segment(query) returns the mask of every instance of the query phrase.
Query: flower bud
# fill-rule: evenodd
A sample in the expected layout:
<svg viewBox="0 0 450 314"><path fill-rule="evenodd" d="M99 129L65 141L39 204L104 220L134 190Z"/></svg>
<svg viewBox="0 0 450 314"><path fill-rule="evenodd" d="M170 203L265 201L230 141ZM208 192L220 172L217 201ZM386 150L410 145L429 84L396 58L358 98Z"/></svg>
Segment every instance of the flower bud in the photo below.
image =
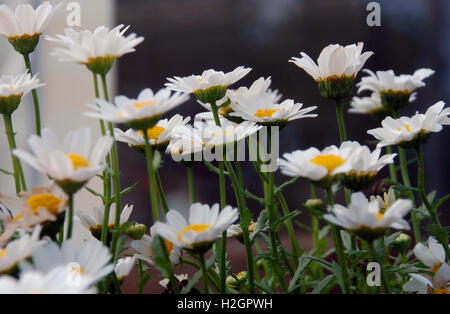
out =
<svg viewBox="0 0 450 314"><path fill-rule="evenodd" d="M323 200L315 198L313 199L308 199L305 204L308 207L315 208L313 209L319 210L323 209L324 205Z"/></svg>
<svg viewBox="0 0 450 314"><path fill-rule="evenodd" d="M397 237L394 242L394 248L399 251L405 251L411 244L411 238L408 234L402 233L400 233Z"/></svg>
<svg viewBox="0 0 450 314"><path fill-rule="evenodd" d="M147 231L147 227L143 224L135 223L129 227L126 232L127 235L131 238L135 240L140 240L146 232Z"/></svg>

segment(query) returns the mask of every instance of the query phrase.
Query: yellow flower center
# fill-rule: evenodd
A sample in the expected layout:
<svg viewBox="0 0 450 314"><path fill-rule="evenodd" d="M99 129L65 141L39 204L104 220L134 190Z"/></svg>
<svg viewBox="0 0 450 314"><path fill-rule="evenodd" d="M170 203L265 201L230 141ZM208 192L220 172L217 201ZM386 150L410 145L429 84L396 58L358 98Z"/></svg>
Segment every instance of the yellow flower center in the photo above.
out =
<svg viewBox="0 0 450 314"><path fill-rule="evenodd" d="M272 117L273 114L279 110L277 109L258 109L254 116L259 118L266 117Z"/></svg>
<svg viewBox="0 0 450 314"><path fill-rule="evenodd" d="M84 272L84 270L76 263L72 263L67 266L67 268L68 270L73 272L74 273L79 276L83 274Z"/></svg>
<svg viewBox="0 0 450 314"><path fill-rule="evenodd" d="M55 215L58 213L59 206L62 201L61 199L49 193L41 193L43 194L39 194L31 196L26 202L26 203L34 214L38 214L37 213L38 208L44 208L49 212ZM17 215L15 219L18 217Z"/></svg>
<svg viewBox="0 0 450 314"><path fill-rule="evenodd" d="M7 252L8 251L4 248L0 250L0 258L4 258L6 256Z"/></svg>
<svg viewBox="0 0 450 314"><path fill-rule="evenodd" d="M13 90L15 87L12 85L10 85L9 88L11 90Z"/></svg>
<svg viewBox="0 0 450 314"><path fill-rule="evenodd" d="M23 216L23 214L20 214L16 215L13 219L14 222L16 222L22 218Z"/></svg>
<svg viewBox="0 0 450 314"><path fill-rule="evenodd" d="M183 234L189 231L193 231L197 233L200 233L205 231L209 229L210 227L210 225L206 224L194 224L186 227L181 231L178 234L178 240L182 242L182 238Z"/></svg>
<svg viewBox="0 0 450 314"><path fill-rule="evenodd" d="M151 101L147 101L138 103L135 103L134 106L135 107L138 109L140 109L146 106L148 106L156 104L156 101L152 100Z"/></svg>
<svg viewBox="0 0 450 314"><path fill-rule="evenodd" d="M228 115L231 111L232 113L232 108L229 106L225 107L222 107L220 110L220 114L224 116Z"/></svg>
<svg viewBox="0 0 450 314"><path fill-rule="evenodd" d="M71 160L74 168L76 170L83 167L87 167L90 165L88 161L83 157L79 155L75 154L68 154L68 156Z"/></svg>
<svg viewBox="0 0 450 314"><path fill-rule="evenodd" d="M319 155L310 160L311 162L323 167L324 167L328 170L328 174L332 173L336 168L345 163L345 159L341 158L341 157L329 154L330 155Z"/></svg>
<svg viewBox="0 0 450 314"><path fill-rule="evenodd" d="M384 214L381 212L380 211L377 215L378 220L380 221L384 218Z"/></svg>
<svg viewBox="0 0 450 314"><path fill-rule="evenodd" d="M450 294L450 290L449 290L445 288L443 289L433 289L432 294Z"/></svg>
<svg viewBox="0 0 450 314"><path fill-rule="evenodd" d="M249 227L249 231L252 232L253 232L256 225L256 223L254 223Z"/></svg>
<svg viewBox="0 0 450 314"><path fill-rule="evenodd" d="M164 244L165 244L168 255L170 256L170 255L172 251L174 246L172 242L169 241L164 239Z"/></svg>
<svg viewBox="0 0 450 314"><path fill-rule="evenodd" d="M405 128L408 132L411 132L411 129L409 124L407 124L406 123Z"/></svg>
<svg viewBox="0 0 450 314"><path fill-rule="evenodd" d="M152 138L157 143L160 136L166 129L160 126L157 125L153 127L148 129L147 130L147 135L150 141ZM139 133L140 133L143 138L144 136L144 135L143 131L140 130Z"/></svg>
<svg viewBox="0 0 450 314"><path fill-rule="evenodd" d="M442 264L443 263L439 263L435 265L434 265L431 270L434 274L436 274L440 268Z"/></svg>

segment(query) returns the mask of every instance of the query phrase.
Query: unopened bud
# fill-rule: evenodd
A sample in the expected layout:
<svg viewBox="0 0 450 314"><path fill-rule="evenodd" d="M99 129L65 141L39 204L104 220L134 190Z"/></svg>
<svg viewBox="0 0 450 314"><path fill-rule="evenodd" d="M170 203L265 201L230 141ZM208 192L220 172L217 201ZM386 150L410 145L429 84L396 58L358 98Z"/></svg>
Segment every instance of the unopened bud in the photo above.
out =
<svg viewBox="0 0 450 314"><path fill-rule="evenodd" d="M396 250L403 251L407 249L411 244L411 238L408 234L402 233L398 235L394 242L394 247Z"/></svg>
<svg viewBox="0 0 450 314"><path fill-rule="evenodd" d="M147 227L143 224L136 223L132 225L127 229L126 234L131 238L135 240L140 240L146 232L147 231Z"/></svg>
<svg viewBox="0 0 450 314"><path fill-rule="evenodd" d="M315 208L313 209L319 210L323 209L323 207L324 205L322 200L320 199L315 198L313 199L308 199L305 204L308 207Z"/></svg>

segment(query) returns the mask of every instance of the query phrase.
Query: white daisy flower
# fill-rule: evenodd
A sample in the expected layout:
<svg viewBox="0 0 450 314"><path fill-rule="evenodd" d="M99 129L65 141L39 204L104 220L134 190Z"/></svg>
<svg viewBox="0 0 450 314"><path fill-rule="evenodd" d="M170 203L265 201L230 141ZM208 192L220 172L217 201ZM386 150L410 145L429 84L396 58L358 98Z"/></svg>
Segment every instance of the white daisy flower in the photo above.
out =
<svg viewBox="0 0 450 314"><path fill-rule="evenodd" d="M284 124L290 121L302 118L314 117L318 114L307 114L316 109L316 106L309 107L302 109L303 104L299 103L294 103L294 101L290 99L285 100L280 103L275 103L273 95L266 93L262 93L252 97L248 97L240 95L236 95L234 99L230 104L231 109L235 112L230 112L230 116L235 116L240 117L245 120L252 121L265 125L278 124Z"/></svg>
<svg viewBox="0 0 450 314"><path fill-rule="evenodd" d="M96 239L87 240L78 245L76 239L71 238L63 242L61 246L54 242L48 242L38 250L34 250L32 256L33 264L23 263L20 265L23 270L28 270L32 269L46 273L50 272L57 267L65 267L72 272L74 276L74 280L78 278L82 282L95 283L113 271L114 267L110 262L111 256L109 249Z"/></svg>
<svg viewBox="0 0 450 314"><path fill-rule="evenodd" d="M403 217L408 214L412 207L412 202L408 199L400 199L395 202L385 211L381 211L376 200L369 201L362 192L352 193L351 202L347 207L337 204L330 208L331 214L324 215L324 219L333 224L355 232L363 238L379 236L384 233L387 228L403 229L410 230L409 223Z"/></svg>
<svg viewBox="0 0 450 314"><path fill-rule="evenodd" d="M227 230L232 223L237 220L239 215L237 209L233 209L230 205L219 211L219 204L215 204L211 207L200 203L191 204L188 221L178 211L170 210L166 215L167 223L157 222L154 224L157 233L165 239L172 242L176 246L190 250L199 253L203 253L210 248L211 244L218 238L222 236L223 231Z"/></svg>
<svg viewBox="0 0 450 314"><path fill-rule="evenodd" d="M179 283L181 283L186 280L188 280L188 274L181 274L179 275L175 274L175 277ZM159 281L159 284L166 289L167 289L170 282L170 279L166 278L164 279Z"/></svg>
<svg viewBox="0 0 450 314"><path fill-rule="evenodd" d="M187 93L195 93L201 90L206 90L210 88L219 86L225 88L241 79L251 71L251 68L247 68L240 66L231 72L225 73L221 71L216 71L212 69L206 70L200 75L193 75L181 78L176 76L173 78L166 78L171 83L166 83L165 86L169 89L175 91Z"/></svg>
<svg viewBox="0 0 450 314"><path fill-rule="evenodd" d="M61 186L68 182L73 183L85 183L104 169L104 161L106 156L110 150L113 142L112 138L108 136L102 136L92 148L91 145L91 136L89 128L81 128L77 130L69 132L62 143L54 131L50 129L44 129L41 136L33 135L28 139L28 143L31 149L32 153L18 149L14 151L15 155L38 171L46 174L57 182Z"/></svg>
<svg viewBox="0 0 450 314"><path fill-rule="evenodd" d="M26 259L30 257L36 250L41 248L44 245L45 241L39 240L42 227L38 224L34 229L31 235L29 234L23 234L19 239L11 241L5 246L0 249L0 274L7 273L15 268L17 264Z"/></svg>
<svg viewBox="0 0 450 314"><path fill-rule="evenodd" d="M325 148L321 151L315 148L310 148L306 150L298 150L291 153L285 153L282 158L278 161L282 173L288 176L295 177L299 176L314 181L319 181L323 179L335 177L337 175L347 173L352 169L352 164L345 158L349 155L347 151L344 151L333 145Z"/></svg>
<svg viewBox="0 0 450 314"><path fill-rule="evenodd" d="M372 153L366 145L362 145L355 141L347 141L342 143L339 149L342 153L345 158L349 160L351 164L351 171L355 171L357 173L366 173L377 172L387 165L394 162L393 160L397 154L385 154L380 159L381 149L376 148Z"/></svg>
<svg viewBox="0 0 450 314"><path fill-rule="evenodd" d="M153 266L154 264L153 259L152 242L157 233L154 225L150 229L150 235L144 235L141 240L135 240L131 242L131 247L138 252L134 254L135 258L145 261ZM164 241L169 258L172 264L176 265L179 261L181 256L181 249L173 244L170 240L164 239Z"/></svg>
<svg viewBox="0 0 450 314"><path fill-rule="evenodd" d="M64 267L58 267L45 274L44 273L35 271L28 271L22 274L19 279L8 276L4 276L0 277L0 294L89 294L96 293L96 288L90 288L88 283L80 282L74 280L73 273Z"/></svg>
<svg viewBox="0 0 450 314"><path fill-rule="evenodd" d="M140 92L137 99L132 99L125 96L116 96L114 99L115 105L107 102L101 99L97 99L97 105L93 104L87 105L94 111L85 113L85 115L95 118L116 123L123 123L137 130L147 129L154 126L158 122L162 115L183 103L189 99L188 94L174 93L172 94L170 90L166 89L159 90L155 95L149 87Z"/></svg>
<svg viewBox="0 0 450 314"><path fill-rule="evenodd" d="M382 105L380 93L373 92L370 97L353 97L353 98L350 104L351 108L347 111L350 113L361 114L371 114L376 113L380 111L384 111L387 109Z"/></svg>
<svg viewBox="0 0 450 314"><path fill-rule="evenodd" d="M98 239L100 239L102 230L104 215L104 210L94 206L90 214L83 212L77 210L77 216L82 225L86 228ZM120 214L120 226L127 222L133 210L134 205L130 205L126 204ZM108 228L110 229L114 227L115 222L115 218L116 212L113 206L110 210L110 214L108 218Z"/></svg>
<svg viewBox="0 0 450 314"><path fill-rule="evenodd" d="M236 238L243 243L244 242L243 235L243 231L240 224L233 224L226 230L227 232L227 236ZM251 222L248 228L248 232L251 233L253 232L256 225L256 223L255 222Z"/></svg>
<svg viewBox="0 0 450 314"><path fill-rule="evenodd" d="M171 155L174 161L179 162L183 161L187 162L198 161L203 161L202 153L204 149L205 145L201 134L198 130L193 128L192 126L187 125L177 129L176 135L170 142L166 150L167 153Z"/></svg>
<svg viewBox="0 0 450 314"><path fill-rule="evenodd" d="M67 198L58 187L55 182L52 182L46 186L35 187L30 191L19 192L18 197L11 197L0 193L0 202L7 208L11 215L11 217L6 216L6 224L5 228L9 228L10 226L15 229L23 229L27 230L38 224L43 224L46 222L56 220L59 215L66 209L68 203Z"/></svg>
<svg viewBox="0 0 450 314"><path fill-rule="evenodd" d="M403 117L396 119L389 117L385 118L382 122L382 127L366 131L367 133L373 135L379 142L377 146L378 148L398 144L408 146L409 144L413 145L426 142L427 138L431 132L440 132L444 125L450 125L450 108L443 109L445 104L442 100L427 109L426 114L421 114L417 113L410 118L408 117Z"/></svg>
<svg viewBox="0 0 450 314"><path fill-rule="evenodd" d="M428 266L433 273L437 273L439 269L442 265L446 263L445 258L446 258L445 251L442 245L434 238L431 235L428 239L428 245L426 246L421 243L417 243L413 251L415 255L424 265Z"/></svg>
<svg viewBox="0 0 450 314"><path fill-rule="evenodd" d="M157 124L151 128L147 129L147 133L149 141L152 146L163 146L167 145L172 138L177 128L184 126L190 121L190 117L183 118L181 115L177 114L172 117L173 118L167 119L159 120ZM145 145L145 140L143 135L143 131L130 129L124 132L120 129L117 128L113 130L117 141L127 143L130 147L134 147L139 149L143 149Z"/></svg>
<svg viewBox="0 0 450 314"><path fill-rule="evenodd" d="M73 62L82 64L86 64L89 69L99 74L106 74L112 66L116 58L135 51L135 47L143 41L144 37L138 37L133 33L127 36L124 35L130 26L125 27L121 24L110 30L104 26L97 27L94 32L88 30L78 31L71 28L67 28L64 35L56 35L56 37L46 36L45 39L55 43L60 46L52 51L51 55L56 57L63 62Z"/></svg>
<svg viewBox="0 0 450 314"><path fill-rule="evenodd" d="M423 80L434 74L434 70L422 68L417 70L411 75L402 74L398 76L396 76L393 70L385 71L378 71L375 73L369 70L362 70L370 75L369 76L363 77L357 85L358 87L358 93L367 90L380 93L391 92L405 92L409 94L418 88L426 85Z"/></svg>
<svg viewBox="0 0 450 314"><path fill-rule="evenodd" d="M288 62L292 62L305 71L317 81L323 81L345 77L348 78L354 78L362 68L367 60L374 53L370 51L362 53L363 43L359 42L357 45L355 44L344 46L337 44L330 45L324 48L317 59L317 65L306 53L301 52L301 58L293 57Z"/></svg>
<svg viewBox="0 0 450 314"><path fill-rule="evenodd" d="M134 257L129 257L121 258L117 261L115 266L114 271L119 281L123 280L126 277L130 274L136 262L136 258L133 256Z"/></svg>
<svg viewBox="0 0 450 314"><path fill-rule="evenodd" d="M51 5L47 0L35 9L29 4L21 4L17 6L14 12L6 5L0 5L0 34L10 39L14 39L15 37L30 36L38 36L43 32L50 22L56 11L62 4L62 2L56 6Z"/></svg>
<svg viewBox="0 0 450 314"><path fill-rule="evenodd" d="M411 278L408 282L403 285L403 290L407 292L416 292L419 294L450 294L450 287L449 283L450 279L450 267L448 264L444 264L435 274L431 279L427 277L417 274L409 274Z"/></svg>

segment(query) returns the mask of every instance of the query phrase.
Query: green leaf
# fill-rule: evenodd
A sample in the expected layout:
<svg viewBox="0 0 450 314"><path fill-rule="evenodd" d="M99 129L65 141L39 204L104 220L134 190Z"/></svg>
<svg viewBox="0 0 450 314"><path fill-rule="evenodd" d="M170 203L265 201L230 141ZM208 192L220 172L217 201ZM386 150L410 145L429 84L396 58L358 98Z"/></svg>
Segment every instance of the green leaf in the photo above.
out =
<svg viewBox="0 0 450 314"><path fill-rule="evenodd" d="M274 193L276 194L282 191L283 191L284 188L296 182L300 177L294 177L294 178L288 181L286 181L279 186L275 188L275 192Z"/></svg>
<svg viewBox="0 0 450 314"><path fill-rule="evenodd" d="M244 195L246 198L254 200L258 202L263 206L266 206L267 204L267 203L264 198L261 198L255 195L246 189L240 189L240 190Z"/></svg>
<svg viewBox="0 0 450 314"><path fill-rule="evenodd" d="M255 227L253 231L250 235L250 242L252 242L255 237L262 231L267 228L267 224L268 218L267 210L263 209L265 210L262 210L256 222Z"/></svg>
<svg viewBox="0 0 450 314"><path fill-rule="evenodd" d="M340 266L340 265L333 261L332 267L332 271L336 279L338 284L340 287L342 291L345 291L345 285L341 267Z"/></svg>
<svg viewBox="0 0 450 314"><path fill-rule="evenodd" d="M443 197L439 199L433 203L433 207L436 209L440 207L443 203L449 199L450 199L450 194L448 194Z"/></svg>
<svg viewBox="0 0 450 314"><path fill-rule="evenodd" d="M219 175L220 171L217 167L216 167L210 162L205 159L203 161L204 163L210 171L218 175ZM225 171L224 170L224 175L229 175L229 172Z"/></svg>
<svg viewBox="0 0 450 314"><path fill-rule="evenodd" d="M202 272L200 269L199 271L195 273L193 277L189 280L186 286L184 287L183 288L180 293L182 294L186 294L190 292L192 289L199 281L202 277ZM207 270L214 264L216 257L216 253L212 254L210 258L206 261L205 265Z"/></svg>
<svg viewBox="0 0 450 314"><path fill-rule="evenodd" d="M120 192L121 197L122 196L127 194L133 190L134 190L135 187L139 185L139 182L135 182L134 184L126 188Z"/></svg>
<svg viewBox="0 0 450 314"><path fill-rule="evenodd" d="M352 251L351 244L351 238L350 234L346 231L344 230L342 230L340 231L343 242L343 244L345 248L348 252Z"/></svg>
<svg viewBox="0 0 450 314"><path fill-rule="evenodd" d="M319 282L315 288L311 291L311 294L319 294L329 286L334 280L335 279L333 274L327 276Z"/></svg>
<svg viewBox="0 0 450 314"><path fill-rule="evenodd" d="M401 231L397 232L396 232L389 236L384 239L384 246L387 247L391 247L392 245L395 241L401 232Z"/></svg>
<svg viewBox="0 0 450 314"><path fill-rule="evenodd" d="M417 189L418 188L410 187L404 185L396 184L398 185L393 185L392 188L397 191L403 192L408 191L417 191Z"/></svg>
<svg viewBox="0 0 450 314"><path fill-rule="evenodd" d="M3 169L0 169L0 172L4 174L14 176L14 173Z"/></svg>
<svg viewBox="0 0 450 314"><path fill-rule="evenodd" d="M155 266L161 274L162 278L169 278L172 273L173 275L173 265L170 261L168 257L165 253L166 248L162 246L162 240L159 236L155 236L157 237L154 237L151 244L153 255L153 260L155 264Z"/></svg>
<svg viewBox="0 0 450 314"><path fill-rule="evenodd" d="M103 195L89 187L85 186L85 188L88 192L97 197L101 198L103 201L104 199Z"/></svg>
<svg viewBox="0 0 450 314"><path fill-rule="evenodd" d="M306 270L309 265L312 261L312 260L307 258L307 256L303 255L299 260L298 266L289 284L288 288L288 292L292 292L293 290L297 288L297 284L299 280L303 277Z"/></svg>
<svg viewBox="0 0 450 314"><path fill-rule="evenodd" d="M427 227L428 231L432 234L434 238L440 242L448 243L449 233L450 227L444 227L436 224L432 224Z"/></svg>
<svg viewBox="0 0 450 314"><path fill-rule="evenodd" d="M255 285L261 290L269 294L273 294L274 292L270 286L267 282L266 278L265 278L260 282L255 281Z"/></svg>
<svg viewBox="0 0 450 314"><path fill-rule="evenodd" d="M320 264L325 268L330 271L334 270L333 269L333 267L331 263L323 259L313 256L306 256L304 257L315 261L316 261Z"/></svg>
<svg viewBox="0 0 450 314"><path fill-rule="evenodd" d="M280 218L275 222L275 226L277 227L284 223L286 220L291 219L299 215L301 212L297 210L294 210L285 216Z"/></svg>

